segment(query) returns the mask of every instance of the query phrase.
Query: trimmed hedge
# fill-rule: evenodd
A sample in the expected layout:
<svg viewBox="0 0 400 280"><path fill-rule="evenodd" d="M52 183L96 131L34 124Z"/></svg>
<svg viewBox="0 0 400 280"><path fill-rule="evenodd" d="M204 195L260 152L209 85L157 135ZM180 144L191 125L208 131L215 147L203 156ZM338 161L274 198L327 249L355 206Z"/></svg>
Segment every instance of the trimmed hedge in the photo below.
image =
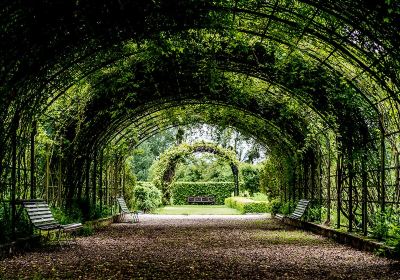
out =
<svg viewBox="0 0 400 280"><path fill-rule="evenodd" d="M174 182L171 186L171 190L172 204L177 205L183 205L187 204L187 196L214 196L216 205L224 205L224 198L231 196L231 194L234 190L234 182Z"/></svg>
<svg viewBox="0 0 400 280"><path fill-rule="evenodd" d="M270 206L269 202L265 201L255 201L249 198L239 197L229 197L225 199L225 205L231 208L237 209L238 210L242 213L263 213L270 212Z"/></svg>

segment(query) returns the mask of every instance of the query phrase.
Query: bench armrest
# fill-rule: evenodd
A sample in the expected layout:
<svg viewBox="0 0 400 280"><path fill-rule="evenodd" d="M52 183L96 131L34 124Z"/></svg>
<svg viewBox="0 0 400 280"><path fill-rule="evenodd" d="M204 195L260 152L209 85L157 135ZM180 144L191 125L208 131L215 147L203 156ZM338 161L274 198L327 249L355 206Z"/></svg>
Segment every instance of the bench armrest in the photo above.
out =
<svg viewBox="0 0 400 280"><path fill-rule="evenodd" d="M61 226L62 229L67 231L70 230L76 230L82 228L82 224L80 223L76 223L72 224L62 225Z"/></svg>

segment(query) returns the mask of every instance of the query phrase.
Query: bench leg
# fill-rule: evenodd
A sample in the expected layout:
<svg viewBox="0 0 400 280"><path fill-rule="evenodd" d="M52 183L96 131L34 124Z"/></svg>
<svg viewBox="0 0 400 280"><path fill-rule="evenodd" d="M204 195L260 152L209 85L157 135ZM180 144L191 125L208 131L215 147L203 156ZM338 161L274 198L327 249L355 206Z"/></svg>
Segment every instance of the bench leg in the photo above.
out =
<svg viewBox="0 0 400 280"><path fill-rule="evenodd" d="M73 243L76 243L76 231L69 231L68 233L64 231L66 238L66 239L68 246L72 246Z"/></svg>
<svg viewBox="0 0 400 280"><path fill-rule="evenodd" d="M65 239L68 246L71 246L72 244L72 240L71 236L72 232L68 232L68 233L64 231Z"/></svg>
<svg viewBox="0 0 400 280"><path fill-rule="evenodd" d="M138 213L134 212L133 212L131 216L132 216L132 223L138 223L139 221Z"/></svg>
<svg viewBox="0 0 400 280"><path fill-rule="evenodd" d="M62 249L61 238L61 227L57 232L57 242Z"/></svg>

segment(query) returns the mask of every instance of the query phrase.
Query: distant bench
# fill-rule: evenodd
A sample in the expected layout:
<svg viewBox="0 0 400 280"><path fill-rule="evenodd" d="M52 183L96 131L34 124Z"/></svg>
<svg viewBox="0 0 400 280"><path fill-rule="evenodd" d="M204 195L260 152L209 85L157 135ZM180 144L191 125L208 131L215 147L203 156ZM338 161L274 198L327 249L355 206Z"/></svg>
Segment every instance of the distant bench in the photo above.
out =
<svg viewBox="0 0 400 280"><path fill-rule="evenodd" d="M187 199L188 204L215 204L215 198L212 196L189 196Z"/></svg>
<svg viewBox="0 0 400 280"><path fill-rule="evenodd" d="M288 217L292 219L300 220L303 216L305 213L310 201L305 199L301 199L297 205L293 213L289 216ZM285 216L281 214L277 214L274 216L278 219L282 220Z"/></svg>
<svg viewBox="0 0 400 280"><path fill-rule="evenodd" d="M139 218L138 213L137 211L130 211L126 204L126 203L123 197L118 197L117 200L118 203L122 212L123 213L121 213L123 217L126 215L131 215L132 217L132 221L133 223L137 223L139 222Z"/></svg>

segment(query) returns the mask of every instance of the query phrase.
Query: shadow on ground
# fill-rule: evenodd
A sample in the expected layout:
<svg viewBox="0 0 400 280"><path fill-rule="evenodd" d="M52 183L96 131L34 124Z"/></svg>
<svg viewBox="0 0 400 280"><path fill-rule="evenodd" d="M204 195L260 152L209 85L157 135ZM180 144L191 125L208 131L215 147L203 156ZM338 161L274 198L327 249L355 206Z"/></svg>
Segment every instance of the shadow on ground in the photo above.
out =
<svg viewBox="0 0 400 280"><path fill-rule="evenodd" d="M323 237L297 230L265 216L217 217L185 219L173 219L145 216L139 224L115 224L97 232L94 236L79 238L75 246L56 251L45 248L1 261L0 266L0 279L148 279L331 279L400 279L400 263L337 244Z"/></svg>

